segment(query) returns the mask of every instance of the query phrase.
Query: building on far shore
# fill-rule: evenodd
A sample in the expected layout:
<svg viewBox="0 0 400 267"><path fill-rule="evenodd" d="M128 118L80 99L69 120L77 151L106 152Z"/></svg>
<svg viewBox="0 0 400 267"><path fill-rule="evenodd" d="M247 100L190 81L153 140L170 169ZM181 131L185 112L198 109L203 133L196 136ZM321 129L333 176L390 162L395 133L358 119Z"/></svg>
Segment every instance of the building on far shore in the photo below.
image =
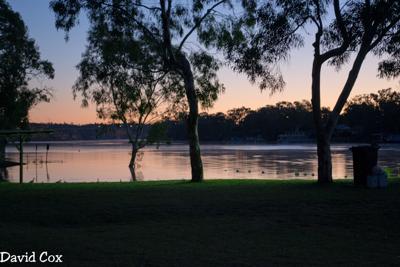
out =
<svg viewBox="0 0 400 267"><path fill-rule="evenodd" d="M282 144L301 143L311 143L314 141L311 137L307 135L303 132L299 131L294 131L294 132L282 134L278 135L277 142L278 143Z"/></svg>

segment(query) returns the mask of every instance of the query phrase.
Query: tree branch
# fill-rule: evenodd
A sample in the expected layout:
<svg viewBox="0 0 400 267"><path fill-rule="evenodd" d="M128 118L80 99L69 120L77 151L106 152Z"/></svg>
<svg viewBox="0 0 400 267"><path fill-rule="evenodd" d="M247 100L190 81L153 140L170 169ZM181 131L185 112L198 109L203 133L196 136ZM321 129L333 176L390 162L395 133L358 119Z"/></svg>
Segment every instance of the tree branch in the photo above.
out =
<svg viewBox="0 0 400 267"><path fill-rule="evenodd" d="M140 7L142 7L148 10L153 11L161 11L161 8L153 6L150 7L143 4L139 4L134 2L131 3L134 5Z"/></svg>
<svg viewBox="0 0 400 267"><path fill-rule="evenodd" d="M123 12L127 17L131 19L143 30L144 34L154 41L154 42L159 43L159 41L156 37L154 33L149 29L141 22L134 17L136 16L131 16L131 15L127 10L120 6L115 4L110 4L103 2L104 5L109 7L116 8Z"/></svg>
<svg viewBox="0 0 400 267"><path fill-rule="evenodd" d="M186 41L190 36L201 24L208 15L218 6L223 3L227 1L228 0L222 0L216 3L206 11L206 12L195 24L188 32L184 37L180 43L178 49L178 51L180 51Z"/></svg>
<svg viewBox="0 0 400 267"><path fill-rule="evenodd" d="M163 34L163 38L164 46L169 55L170 59L174 62L176 61L175 58L174 54L172 50L172 46L170 28L170 23L169 23L171 11L171 0L168 0L168 7L165 6L165 0L160 0L161 12L162 22ZM164 56L167 58L165 54Z"/></svg>
<svg viewBox="0 0 400 267"><path fill-rule="evenodd" d="M396 24L400 22L400 15L399 17L391 22L382 32L377 38L376 40L371 43L370 49L372 49L377 46L388 33ZM396 34L395 35L399 34L400 33L400 29Z"/></svg>
<svg viewBox="0 0 400 267"><path fill-rule="evenodd" d="M334 6L334 11L335 15L339 30L343 39L344 44L345 43L349 43L349 36L343 20L342 14L341 13L339 0L334 0L333 4Z"/></svg>
<svg viewBox="0 0 400 267"><path fill-rule="evenodd" d="M349 73L345 84L331 113L330 113L328 121L326 127L328 133L329 139L332 135L338 120L340 114L349 96L351 91L353 88L365 58L369 51L367 46L361 46L360 50L357 55L353 63L352 68Z"/></svg>

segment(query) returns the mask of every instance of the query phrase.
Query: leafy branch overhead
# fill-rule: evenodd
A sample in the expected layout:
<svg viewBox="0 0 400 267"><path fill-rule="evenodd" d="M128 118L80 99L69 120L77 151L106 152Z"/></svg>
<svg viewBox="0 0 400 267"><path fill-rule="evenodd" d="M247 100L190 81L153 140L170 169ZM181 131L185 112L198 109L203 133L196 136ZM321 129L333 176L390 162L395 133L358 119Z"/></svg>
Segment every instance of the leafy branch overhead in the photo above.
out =
<svg viewBox="0 0 400 267"><path fill-rule="evenodd" d="M103 50L116 51L126 51L121 60L131 57L131 61L136 56L135 69L141 66L143 72L154 72L167 79L174 79L168 74L175 75L181 73L178 59L183 55L187 56L193 66L196 90L199 100L204 107L210 107L224 88L216 75L221 63L208 51L199 47L199 43L193 40L195 35L204 20L216 15L215 9L224 4L228 4L229 1L195 1L190 5L168 1L165 5L159 4L150 4L146 1L102 0L88 1L66 0L56 0L51 2L51 6L56 15L56 27L65 30L67 34L78 22L80 11L85 10L91 22L91 31L88 41L95 38L96 34L100 35L112 27L112 34L117 38L131 39L123 44L111 40ZM167 31L163 29L161 13L170 14ZM180 85L171 89L171 93L183 94L176 91L185 89ZM179 85L170 81L165 83ZM106 52L112 57L112 52Z"/></svg>
<svg viewBox="0 0 400 267"><path fill-rule="evenodd" d="M316 33L316 39L313 45L320 64L327 62L339 69L344 64L349 62L353 55L360 51L364 54L370 52L383 59L379 65L379 73L381 77L398 77L400 73L399 69L400 55L399 43L400 39L400 1L393 0L383 1L379 0L373 1L350 1L328 0L324 1L288 0L260 1L250 0L242 2L241 11L222 20L208 20L206 24L202 24L200 37L211 47L216 47L222 50L234 69L240 72L247 74L251 81L258 81L261 89L282 90L284 83L279 68L279 63L283 60L287 60L291 50L303 46L305 36L309 33Z"/></svg>

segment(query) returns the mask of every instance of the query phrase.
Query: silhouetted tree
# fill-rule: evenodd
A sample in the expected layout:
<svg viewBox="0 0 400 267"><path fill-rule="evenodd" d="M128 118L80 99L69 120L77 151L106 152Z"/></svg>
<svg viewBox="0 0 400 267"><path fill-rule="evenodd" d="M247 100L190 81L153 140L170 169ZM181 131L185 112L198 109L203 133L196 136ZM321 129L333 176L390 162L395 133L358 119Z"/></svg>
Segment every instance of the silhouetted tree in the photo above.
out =
<svg viewBox="0 0 400 267"><path fill-rule="evenodd" d="M161 145L160 144L162 141L169 142L169 140L167 140L167 128L166 124L160 121L153 124L151 126L148 133L146 142L150 144L154 144L158 147L157 148Z"/></svg>
<svg viewBox="0 0 400 267"><path fill-rule="evenodd" d="M233 121L225 116L225 114L220 112L220 113L213 114L201 113L199 117L199 128L200 140L205 141L217 141L221 142L223 141L227 141L231 138L233 129L235 125Z"/></svg>
<svg viewBox="0 0 400 267"><path fill-rule="evenodd" d="M183 90L182 94L186 95L188 105L187 127L190 150L190 155L192 174L192 181L203 181L203 169L201 157L197 125L198 125L198 101L207 107L217 98L218 94L223 88L217 78L216 73L220 64L204 49L190 45L189 41L194 39L202 24L215 18L216 14L215 10L228 0L214 1L204 1L196 0L184 4L177 1L167 0L161 0L157 3L148 3L144 1L132 0L128 1L124 0L55 0L51 2L51 6L56 14L56 28L62 28L68 31L76 24L80 9L86 9L93 28L93 22L99 17L103 17L126 29L126 32L133 35L148 45L161 63L162 68L154 71L161 71L165 73L173 73L181 78Z"/></svg>
<svg viewBox="0 0 400 267"><path fill-rule="evenodd" d="M303 100L294 102L280 102L274 105L269 105L254 111L247 108L239 108L232 112L228 111L228 114L220 113L213 114L201 113L199 117L199 130L201 141L228 141L232 140L245 142L249 140L253 140L258 138L262 138L266 141L273 142L277 140L278 135L290 132L301 131L309 135L313 128L311 102ZM177 119L175 120L167 120L163 122L166 125L168 137L174 140L181 140L185 138L182 120ZM235 114L240 114L240 120L236 124L234 118L239 118Z"/></svg>
<svg viewBox="0 0 400 267"><path fill-rule="evenodd" d="M88 101L92 101L96 104L98 117L104 119L110 119L114 122L121 123L126 130L127 136L131 145L131 158L129 164L133 180L136 180L136 158L139 151L145 146L146 142L143 132L145 125L158 117L161 111L161 105L165 103L170 94L167 94L165 86L173 86L165 73L154 72L158 67L159 62L155 59L148 46L129 32L125 28L102 16L97 16L92 19L92 26L89 32L87 48L78 67L80 75L73 88L74 94L80 93L83 98L83 105L87 107Z"/></svg>
<svg viewBox="0 0 400 267"><path fill-rule="evenodd" d="M227 116L232 120L233 120L236 125L239 125L251 111L251 109L243 106L243 107L231 109L227 111Z"/></svg>
<svg viewBox="0 0 400 267"><path fill-rule="evenodd" d="M0 0L0 129L4 129L27 128L29 120L28 114L31 108L41 101L49 101L50 91L46 88L30 87L29 82L35 78L48 78L52 79L54 76L54 70L51 63L40 58L40 54L34 40L28 36L28 31L23 21L18 13L13 11L7 2ZM5 157L5 153L6 139L0 135L0 162L4 161Z"/></svg>
<svg viewBox="0 0 400 267"><path fill-rule="evenodd" d="M245 117L240 125L243 130L244 136L251 136L255 137L259 136L268 141L276 141L279 134L281 134L298 131L309 132L312 128L312 115L310 102L304 100L301 102L279 102L274 105L268 105L250 113Z"/></svg>
<svg viewBox="0 0 400 267"><path fill-rule="evenodd" d="M366 140L371 134L380 132L381 124L380 112L378 107L373 99L370 94L356 96L349 100L344 110L343 114L344 118L343 117L344 122L355 130L356 130L358 137L362 137Z"/></svg>
<svg viewBox="0 0 400 267"><path fill-rule="evenodd" d="M382 127L382 133L400 133L400 92L389 89L391 88L387 89L379 90L377 94L372 94L372 96L377 103L379 109Z"/></svg>
<svg viewBox="0 0 400 267"><path fill-rule="evenodd" d="M400 0L357 0L351 1L329 0L284 0L262 1L242 1L244 13L237 18L232 18L231 23L216 23L210 22L205 31L207 36L213 36L214 41L208 43L223 50L235 69L248 75L253 82L260 78L260 85L261 89L268 88L274 91L279 90L283 87L284 83L282 78L276 67L281 60L287 58L291 49L301 46L305 35L313 29L315 33L313 45L314 51L312 70L312 102L314 123L316 131L318 158L318 183L332 183L332 168L330 142L341 112L354 85L366 56L370 53L385 59L379 66L380 76L397 77L400 73L399 69L400 61ZM333 109L325 122L321 106L321 70L325 62L338 68L351 61L351 67L339 97Z"/></svg>
<svg viewBox="0 0 400 267"><path fill-rule="evenodd" d="M400 133L400 93L389 88L387 89L379 90L377 94L373 93L360 95L353 97L346 105L344 112L344 121L350 126L360 130L359 135L367 138L373 134L381 133L383 134Z"/></svg>

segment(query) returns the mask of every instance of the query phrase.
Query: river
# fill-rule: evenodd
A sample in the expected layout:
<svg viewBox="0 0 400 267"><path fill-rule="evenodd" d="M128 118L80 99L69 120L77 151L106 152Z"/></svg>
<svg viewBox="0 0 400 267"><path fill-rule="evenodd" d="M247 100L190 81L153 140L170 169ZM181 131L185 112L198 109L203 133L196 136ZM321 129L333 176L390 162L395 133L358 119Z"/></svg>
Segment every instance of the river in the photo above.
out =
<svg viewBox="0 0 400 267"><path fill-rule="evenodd" d="M29 143L24 146L24 176L24 181L47 182L64 182L131 181L131 175L128 167L129 159L129 145L125 140L111 141L85 141L63 142L51 142L46 165L46 143ZM317 169L316 146L311 144L287 145L213 145L207 144L201 146L205 175L205 179L316 179ZM173 180L190 179L190 166L188 146L183 144L173 144L175 145L150 146L145 148L138 157L137 168L137 180ZM332 148L333 178L352 178L352 155L350 150L351 144L334 144ZM400 169L400 145L383 145L379 151L379 165L387 168L391 168L393 172L398 174ZM19 181L19 166L7 168L8 179L13 182ZM10 160L18 161L18 150L12 146L7 146L7 155Z"/></svg>

